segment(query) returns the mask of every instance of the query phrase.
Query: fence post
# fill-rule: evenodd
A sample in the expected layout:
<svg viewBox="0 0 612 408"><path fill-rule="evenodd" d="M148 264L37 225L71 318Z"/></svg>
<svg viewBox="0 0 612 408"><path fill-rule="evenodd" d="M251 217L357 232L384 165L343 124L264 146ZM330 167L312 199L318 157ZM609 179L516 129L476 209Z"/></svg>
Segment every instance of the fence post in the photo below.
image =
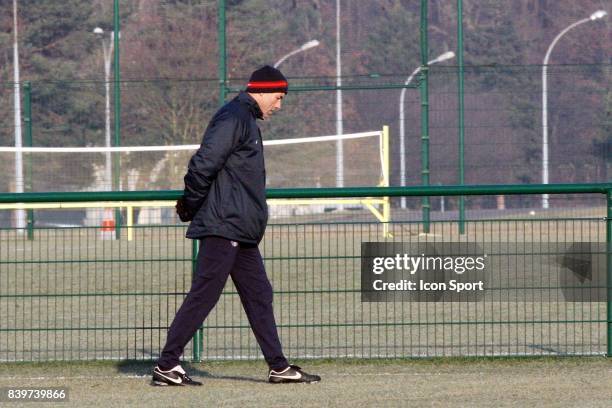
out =
<svg viewBox="0 0 612 408"><path fill-rule="evenodd" d="M612 357L612 189L608 189L606 193L607 199L606 232L606 256L607 278L607 300L606 298L607 306L607 357Z"/></svg>
<svg viewBox="0 0 612 408"><path fill-rule="evenodd" d="M221 106L225 103L225 99L227 94L227 71L226 38L226 7L225 0L218 0L218 49L219 55L218 70L220 90L219 99L219 106Z"/></svg>
<svg viewBox="0 0 612 408"><path fill-rule="evenodd" d="M203 347L203 327L201 326L194 335L193 339L193 362L201 362L201 354ZM192 256L191 260L192 268L192 279L194 279L196 274L197 268L198 246L199 241L195 239L191 240L192 246Z"/></svg>
<svg viewBox="0 0 612 408"><path fill-rule="evenodd" d="M32 128L31 90L31 83L27 80L24 84L24 108L25 138L24 143L25 147L33 147ZM25 192L32 192L32 158L31 154L27 154L26 158L25 175ZM33 240L34 224L34 209L28 209L26 213L27 236L28 240Z"/></svg>
<svg viewBox="0 0 612 408"><path fill-rule="evenodd" d="M463 53L464 49L463 44L463 0L457 0L457 53L458 75L458 107L459 153L459 185L464 185L465 181L464 140L465 136L464 115L464 70ZM465 234L465 196L459 196L459 234Z"/></svg>
<svg viewBox="0 0 612 408"><path fill-rule="evenodd" d="M429 58L428 37L428 0L421 0L420 9L420 51L421 61L420 84L421 112L421 180L423 186L429 186L430 180L429 145L430 147L429 126L429 91L428 87L429 75L427 62ZM430 233L430 196L423 196L422 201L423 233Z"/></svg>

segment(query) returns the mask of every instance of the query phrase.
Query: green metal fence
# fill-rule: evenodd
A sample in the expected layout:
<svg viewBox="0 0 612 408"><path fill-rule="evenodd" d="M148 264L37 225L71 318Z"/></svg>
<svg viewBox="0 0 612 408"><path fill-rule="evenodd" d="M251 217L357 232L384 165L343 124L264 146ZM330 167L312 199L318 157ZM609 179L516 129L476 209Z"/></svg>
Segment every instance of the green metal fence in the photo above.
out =
<svg viewBox="0 0 612 408"><path fill-rule="evenodd" d="M465 130L466 134L465 179L467 184L530 184L542 180L541 66L478 66L465 68ZM552 82L562 84L550 90L551 108L555 106L554 129L551 133L550 160L551 183L587 183L608 181L610 172L609 147L606 114L610 109L609 91L604 87L594 87L591 82L606 83L612 75L612 65L549 67L548 74ZM122 108L122 146L146 146L200 144L205 125L219 106L217 79L191 79L134 79L121 82ZM40 80L23 84L23 144L35 147L105 147L105 82L96 80L52 81ZM422 184L420 97L414 83L407 88L405 103L405 134L401 135L398 104L405 80L405 74L342 76L345 104L355 108L345 113L344 133L378 130L387 124L390 128L391 167L390 184L401 185L401 146L405 146L404 175L406 185ZM273 121L262 123L262 132L266 140L336 134L335 99L335 76L313 76L309 77L290 77L291 88L281 112ZM454 67L432 66L429 70L430 146L430 185L456 185L458 177L456 74ZM105 153L24 153L26 190L37 192L53 191L110 190L112 186L99 170L105 167ZM120 182L125 189L179 189L183 166L190 156L177 156L170 151L144 154L120 155ZM267 157L271 187L317 187L305 174L295 175L285 170L281 153ZM12 105L14 84L0 82L0 102L8 107L0 116L0 147L15 145ZM291 159L305 168L316 158L329 176L319 182L322 187L335 187L335 151L323 153L313 145L302 148L303 156ZM345 186L368 185L351 173L352 157L357 157L366 166L377 159L377 149L346 143ZM15 152L0 152L0 169L8 174L15 171ZM0 180L0 192L15 192L15 174ZM237 78L232 84L233 91L243 88L247 78ZM458 206L455 198L447 204ZM162 164L159 172L152 170ZM468 208L478 208L470 202Z"/></svg>
<svg viewBox="0 0 612 408"><path fill-rule="evenodd" d="M578 218L555 210L535 216L518 213L466 221L464 234L459 234L455 220L432 220L426 235L421 221L393 221L387 225L391 235L384 236L385 228L377 220L356 221L349 210L320 215L319 219L297 217L272 221L260 246L275 293L275 312L286 355L296 358L549 355L612 355L611 255L612 241L612 183L583 185L544 185L284 190L269 190L269 198L407 196L411 197L469 195L593 194L599 196L594 212ZM23 230L0 229L0 361L90 360L95 359L155 359L165 340L167 329L189 286L197 252L195 243L184 238L185 225L179 224L133 226L133 239L128 241L125 227L120 240L103 240L99 227L52 228L36 227L30 240ZM532 301L363 303L360 299L360 261L361 243L370 242L511 242L540 244L582 242L607 243L607 301L574 302L546 299ZM185 359L257 359L261 356L233 286L229 281L221 300L185 353ZM0 194L0 203L23 203L175 200L179 191L140 192L52 193ZM509 273L520 273L520 264Z"/></svg>

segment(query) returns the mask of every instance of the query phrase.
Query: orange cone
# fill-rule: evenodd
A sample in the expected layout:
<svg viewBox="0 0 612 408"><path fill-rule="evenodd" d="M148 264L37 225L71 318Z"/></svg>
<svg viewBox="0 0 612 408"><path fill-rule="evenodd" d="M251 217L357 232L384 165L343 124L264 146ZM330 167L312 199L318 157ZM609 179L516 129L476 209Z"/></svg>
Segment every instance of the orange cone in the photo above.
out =
<svg viewBox="0 0 612 408"><path fill-rule="evenodd" d="M102 220L101 233L101 238L105 240L111 240L115 239L115 222L112 216L112 212L109 210L105 210L105 219Z"/></svg>

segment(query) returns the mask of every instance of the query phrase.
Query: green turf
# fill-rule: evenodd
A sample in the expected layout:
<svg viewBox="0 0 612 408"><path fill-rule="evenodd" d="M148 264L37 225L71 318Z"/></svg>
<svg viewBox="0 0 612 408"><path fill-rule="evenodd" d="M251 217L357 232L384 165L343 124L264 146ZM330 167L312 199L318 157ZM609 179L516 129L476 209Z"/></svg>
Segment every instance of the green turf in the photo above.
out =
<svg viewBox="0 0 612 408"><path fill-rule="evenodd" d="M261 362L219 362L185 365L193 377L204 381L204 387L154 387L150 385L151 364L135 362L112 363L106 362L68 363L4 364L0 367L0 387L69 387L70 402L57 406L189 406L318 407L322 406L361 407L384 406L402 407L411 406L553 406L608 407L612 397L612 362L605 358L530 358L526 359L447 359L362 361L358 359L337 361L321 360L299 362L305 370L321 374L322 380L319 384L273 385L265 382L266 366Z"/></svg>

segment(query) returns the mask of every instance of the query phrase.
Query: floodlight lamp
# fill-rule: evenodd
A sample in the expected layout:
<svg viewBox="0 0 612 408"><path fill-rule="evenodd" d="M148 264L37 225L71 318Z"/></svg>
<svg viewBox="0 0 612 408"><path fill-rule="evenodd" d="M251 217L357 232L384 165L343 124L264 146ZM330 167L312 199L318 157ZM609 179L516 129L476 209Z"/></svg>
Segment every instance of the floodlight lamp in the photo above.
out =
<svg viewBox="0 0 612 408"><path fill-rule="evenodd" d="M603 10L599 10L590 15L590 19L592 20L596 20L605 17L607 14L607 12Z"/></svg>
<svg viewBox="0 0 612 408"><path fill-rule="evenodd" d="M455 53L451 51L449 51L444 53L437 58L437 62L439 62L454 58L455 57Z"/></svg>
<svg viewBox="0 0 612 408"><path fill-rule="evenodd" d="M304 44L300 47L302 51L303 50L306 50L317 46L320 44L318 40L312 40Z"/></svg>
<svg viewBox="0 0 612 408"><path fill-rule="evenodd" d="M438 63L455 57L455 53L451 51L448 51L440 55L434 59L429 61L426 65L430 65Z"/></svg>

